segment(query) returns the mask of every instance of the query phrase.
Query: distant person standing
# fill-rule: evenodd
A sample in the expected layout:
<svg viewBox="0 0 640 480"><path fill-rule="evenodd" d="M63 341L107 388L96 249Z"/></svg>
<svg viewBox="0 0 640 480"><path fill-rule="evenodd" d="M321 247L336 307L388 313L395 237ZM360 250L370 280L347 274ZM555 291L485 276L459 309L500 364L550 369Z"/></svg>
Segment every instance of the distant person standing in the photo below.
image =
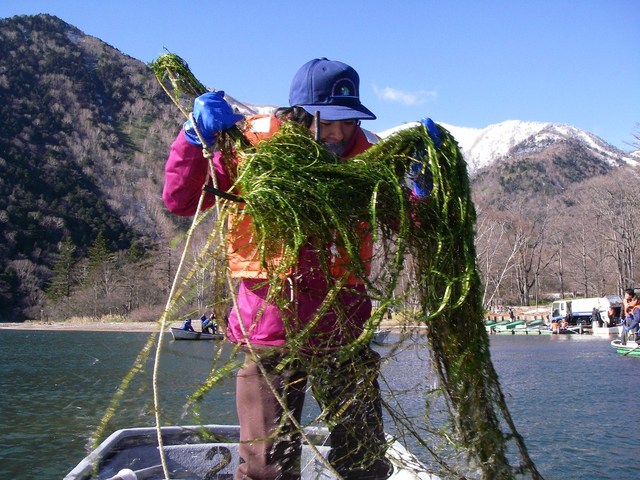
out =
<svg viewBox="0 0 640 480"><path fill-rule="evenodd" d="M606 322L608 327L613 327L616 323L615 319L616 317L616 309L612 306L608 309Z"/></svg>
<svg viewBox="0 0 640 480"><path fill-rule="evenodd" d="M640 323L640 306L638 303L638 298L634 289L630 288L625 290L624 309L624 318L621 323L624 325L623 338L625 338L629 333L637 334Z"/></svg>

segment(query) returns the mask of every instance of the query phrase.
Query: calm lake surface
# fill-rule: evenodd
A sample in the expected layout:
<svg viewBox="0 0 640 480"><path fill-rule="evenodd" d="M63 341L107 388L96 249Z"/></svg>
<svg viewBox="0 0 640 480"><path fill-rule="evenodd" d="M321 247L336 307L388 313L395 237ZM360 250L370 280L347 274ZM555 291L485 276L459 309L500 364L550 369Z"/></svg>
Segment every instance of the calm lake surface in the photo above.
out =
<svg viewBox="0 0 640 480"><path fill-rule="evenodd" d="M640 390L640 358L623 357L614 352L607 338L570 335L504 336L491 336L491 354L515 424L541 474L547 479L637 479L640 471L640 430L636 422ZM151 335L143 333L90 332L61 332L0 330L0 479L60 479L86 455L88 443L109 408L110 402ZM164 337L158 382L163 424L198 424L199 419L182 411L187 399L205 380L217 355L224 363L231 353L226 342L173 342L168 335ZM383 365L384 388L405 392L402 397L403 407L410 411L424 404L424 395L419 394L434 380L428 374L428 354L422 346L424 338L412 338ZM105 430L106 435L119 428L153 425L151 382L155 346L141 373L133 378ZM234 381L228 378L201 402L202 423L235 424ZM384 357L392 348L386 346L377 348ZM309 414L317 413L311 399Z"/></svg>

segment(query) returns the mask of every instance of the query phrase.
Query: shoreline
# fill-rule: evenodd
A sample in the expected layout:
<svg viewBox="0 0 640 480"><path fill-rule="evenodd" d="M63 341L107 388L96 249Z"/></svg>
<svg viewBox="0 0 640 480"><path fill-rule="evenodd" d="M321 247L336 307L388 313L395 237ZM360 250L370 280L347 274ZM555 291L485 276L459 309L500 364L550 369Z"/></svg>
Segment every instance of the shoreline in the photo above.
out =
<svg viewBox="0 0 640 480"><path fill-rule="evenodd" d="M29 330L33 331L37 330L52 331L98 331L111 332L115 331L120 332L145 332L152 333L160 330L158 321L136 322L121 321L117 322L111 321L39 321L34 320L22 322L0 322L0 330ZM383 321L379 328L384 329L389 329L395 331L400 331L404 329L425 329L426 326L413 325L413 326L399 324L394 322ZM180 322L170 322L165 327L165 332L171 327L179 327L183 324Z"/></svg>
<svg viewBox="0 0 640 480"><path fill-rule="evenodd" d="M86 321L82 322L74 321L60 321L56 322L48 321L26 321L24 322L0 323L0 330L36 330L59 331L99 331L146 332L150 333L159 331L159 325L157 321L141 322L116 322L100 321L92 322ZM171 326L176 326L175 321L167 325L166 330Z"/></svg>

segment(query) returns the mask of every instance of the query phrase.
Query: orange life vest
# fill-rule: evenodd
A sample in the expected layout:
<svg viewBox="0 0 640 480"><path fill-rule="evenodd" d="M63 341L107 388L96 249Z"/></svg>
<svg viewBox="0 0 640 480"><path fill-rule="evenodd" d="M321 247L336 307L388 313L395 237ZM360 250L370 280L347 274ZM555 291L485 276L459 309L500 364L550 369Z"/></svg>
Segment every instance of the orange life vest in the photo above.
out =
<svg viewBox="0 0 640 480"><path fill-rule="evenodd" d="M231 276L235 278L268 278L267 272L277 268L282 258L282 245L276 242L266 247L268 251L258 253L258 250L252 218L248 215L244 215L241 210L237 213L229 216L228 225L229 231L227 252L228 264L231 271ZM256 115L247 117L246 127L244 131L245 137L253 144L269 138L279 129L281 122L273 115ZM348 272L348 267L351 261L345 249L339 246L331 249L331 275L335 278L342 278L347 275L347 284L351 285L362 284L363 280ZM365 274L369 275L371 271L371 261L373 254L373 240L368 223L363 221L357 226L361 239L359 255L365 265ZM342 158L349 159L368 149L371 145L362 129L357 128L354 134L353 144L348 153Z"/></svg>

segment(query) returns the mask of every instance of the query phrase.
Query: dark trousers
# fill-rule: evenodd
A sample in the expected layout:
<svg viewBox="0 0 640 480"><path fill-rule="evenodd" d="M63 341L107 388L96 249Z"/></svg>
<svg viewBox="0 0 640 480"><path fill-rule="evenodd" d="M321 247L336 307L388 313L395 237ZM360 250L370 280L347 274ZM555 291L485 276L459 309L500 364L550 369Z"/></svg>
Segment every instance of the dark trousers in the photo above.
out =
<svg viewBox="0 0 640 480"><path fill-rule="evenodd" d="M260 363L268 375L263 376L259 365L246 354L245 362L237 376L237 406L241 432L240 454L243 460L235 474L236 479L255 480L300 479L301 436L284 413L283 405L299 423L300 421L308 376L314 394L322 410L330 430L331 450L328 460L344 479L378 480L387 478L391 467L384 457L386 450L378 377L380 360L379 355L367 347L356 355L344 361L326 358L309 358L299 364L299 368L278 368L282 355L274 355L274 349L264 350L265 355L260 354ZM282 405L273 394L272 388L282 400Z"/></svg>

